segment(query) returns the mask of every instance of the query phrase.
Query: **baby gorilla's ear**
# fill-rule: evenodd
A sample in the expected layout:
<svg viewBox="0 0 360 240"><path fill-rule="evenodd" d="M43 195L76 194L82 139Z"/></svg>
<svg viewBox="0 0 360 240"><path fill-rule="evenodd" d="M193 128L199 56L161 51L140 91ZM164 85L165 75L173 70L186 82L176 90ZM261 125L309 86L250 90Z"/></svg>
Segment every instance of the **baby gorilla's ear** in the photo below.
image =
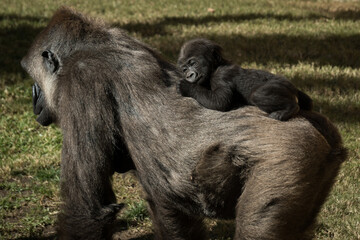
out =
<svg viewBox="0 0 360 240"><path fill-rule="evenodd" d="M215 44L212 47L212 53L213 57L216 62L215 63L216 66L222 65L225 61L222 56L222 49L219 45Z"/></svg>

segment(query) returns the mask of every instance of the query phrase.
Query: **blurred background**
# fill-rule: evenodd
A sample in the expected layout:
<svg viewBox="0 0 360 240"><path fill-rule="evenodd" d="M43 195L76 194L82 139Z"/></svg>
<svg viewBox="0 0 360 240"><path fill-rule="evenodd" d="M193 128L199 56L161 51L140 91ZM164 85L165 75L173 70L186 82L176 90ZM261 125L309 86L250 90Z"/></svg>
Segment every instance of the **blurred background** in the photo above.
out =
<svg viewBox="0 0 360 240"><path fill-rule="evenodd" d="M60 158L62 135L56 126L42 127L37 123L32 112L31 95L31 86L33 82L21 68L19 62L36 36L47 23L55 10L63 4L95 17L100 17L112 25L125 29L132 36L146 43L158 51L169 61L176 62L180 47L186 41L195 37L209 38L223 46L225 57L245 68L255 68L267 70L285 76L300 89L308 93L314 100L315 110L328 116L340 129L346 146L350 151L350 159L344 164L329 198L322 209L316 229L316 239L360 239L360 104L360 1L322 0L305 1L293 0L184 0L105 0L61 1L39 0L30 1L18 0L0 0L0 239L54 239L56 217L60 203L59 194ZM115 237L119 239L151 239L151 223L136 179L132 173L114 176L114 185L118 201L126 203L127 207L119 216L119 232ZM234 230L231 222L207 220L211 239L231 239Z"/></svg>

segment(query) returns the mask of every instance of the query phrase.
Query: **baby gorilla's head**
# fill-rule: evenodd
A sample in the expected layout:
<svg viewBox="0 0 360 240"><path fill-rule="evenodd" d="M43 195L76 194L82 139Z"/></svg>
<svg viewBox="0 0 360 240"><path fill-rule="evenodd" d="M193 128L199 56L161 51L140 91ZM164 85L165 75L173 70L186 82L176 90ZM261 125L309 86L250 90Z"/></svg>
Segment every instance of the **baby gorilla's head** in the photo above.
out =
<svg viewBox="0 0 360 240"><path fill-rule="evenodd" d="M222 56L222 48L218 45L206 39L194 39L185 43L181 48L178 60L178 65L182 71L186 80L189 82L194 83L201 84L208 81L211 75L216 69L219 66L226 62Z"/></svg>

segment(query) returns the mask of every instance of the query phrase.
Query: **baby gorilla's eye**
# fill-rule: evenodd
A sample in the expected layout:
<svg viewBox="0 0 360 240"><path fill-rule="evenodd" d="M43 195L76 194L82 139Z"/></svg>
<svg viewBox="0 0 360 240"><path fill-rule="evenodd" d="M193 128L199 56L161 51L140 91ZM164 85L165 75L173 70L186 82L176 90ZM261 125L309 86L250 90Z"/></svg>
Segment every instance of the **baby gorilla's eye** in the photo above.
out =
<svg viewBox="0 0 360 240"><path fill-rule="evenodd" d="M184 73L188 70L187 69L186 67L183 67L182 70Z"/></svg>
<svg viewBox="0 0 360 240"><path fill-rule="evenodd" d="M196 63L196 61L192 59L191 58L188 62L189 67L190 66L194 66Z"/></svg>

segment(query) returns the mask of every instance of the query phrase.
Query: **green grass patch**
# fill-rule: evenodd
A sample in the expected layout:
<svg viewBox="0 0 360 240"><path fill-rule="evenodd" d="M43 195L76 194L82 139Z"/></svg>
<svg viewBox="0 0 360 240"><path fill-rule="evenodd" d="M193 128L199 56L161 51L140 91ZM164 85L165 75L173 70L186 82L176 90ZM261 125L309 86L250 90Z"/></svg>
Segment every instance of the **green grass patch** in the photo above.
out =
<svg viewBox="0 0 360 240"><path fill-rule="evenodd" d="M316 239L360 239L360 124L360 1L317 0L313 1L274 0L214 1L203 0L197 1L158 0L118 1L109 0L99 1L92 0L86 1L68 0L62 3L46 0L29 1L15 0L3 0L0 12L0 239L54 237L54 225L60 202L59 196L60 158L62 139L60 130L53 126L45 128L38 125L32 112L31 99L31 89L32 81L21 68L19 63L35 37L46 24L54 11L62 4L69 5L93 16L102 18L111 24L127 30L130 35L145 42L162 53L169 60L175 63L180 47L185 41L195 37L205 37L222 44L226 57L246 68L264 69L287 77L314 99L315 109L329 117L339 128L350 154L349 160L344 163L333 189L320 214L316 232ZM124 223L122 239L133 237L148 239L151 232L151 225L139 185L133 176L116 174L113 181L118 201L128 205L117 219ZM231 239L233 225L228 222L208 220L211 239Z"/></svg>
<svg viewBox="0 0 360 240"><path fill-rule="evenodd" d="M137 202L130 202L127 207L126 211L123 213L123 217L126 221L130 222L135 221L143 221L147 218L149 217L147 210L147 206L145 200L141 200Z"/></svg>

